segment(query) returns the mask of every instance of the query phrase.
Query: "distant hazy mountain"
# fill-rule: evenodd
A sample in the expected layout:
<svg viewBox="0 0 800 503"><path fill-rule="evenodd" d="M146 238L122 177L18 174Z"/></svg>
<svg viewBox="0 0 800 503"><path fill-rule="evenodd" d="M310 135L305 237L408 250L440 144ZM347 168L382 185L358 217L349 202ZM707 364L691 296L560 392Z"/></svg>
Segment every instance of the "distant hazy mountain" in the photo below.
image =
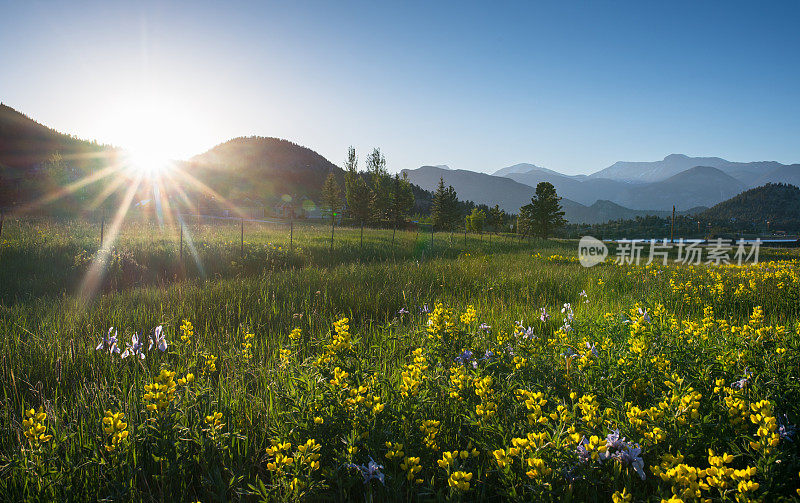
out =
<svg viewBox="0 0 800 503"><path fill-rule="evenodd" d="M444 178L445 184L454 186L460 200L470 200L476 203L492 206L496 204L509 213L518 213L520 207L529 203L535 192L534 187L517 182L507 177L491 175L464 170L446 170L429 166L424 166L414 170L403 170L408 176L410 181L427 190L435 190L440 178ZM611 220L632 218L649 214L661 214L664 212L632 210L609 201L597 201L589 207L567 198L562 198L561 202L567 220L572 223L598 223Z"/></svg>
<svg viewBox="0 0 800 503"><path fill-rule="evenodd" d="M758 226L764 226L769 221L771 230L796 229L800 227L800 190L797 186L782 184L768 184L766 185L748 190L714 206L698 215L700 219L721 222L749 223Z"/></svg>
<svg viewBox="0 0 800 503"><path fill-rule="evenodd" d="M521 183L534 187L541 182L548 182L553 184L558 194L586 205L590 205L599 200L616 200L627 191L631 184L619 181L606 179L583 179L560 174L554 171L541 168L535 168L523 173L510 173L506 176Z"/></svg>
<svg viewBox="0 0 800 503"><path fill-rule="evenodd" d="M673 204L681 211L697 206L709 207L750 187L773 183L800 184L800 164L785 165L772 161L744 162L733 162L717 157L690 157L680 154L670 154L661 161L649 162L618 162L608 168L589 175L570 176L529 164L518 164L495 172L532 187L543 180L552 183L560 195L588 206L598 200L612 201L624 207L642 210L670 210ZM714 168L696 170L697 167Z"/></svg>
<svg viewBox="0 0 800 503"><path fill-rule="evenodd" d="M531 187L517 182L509 178L496 176L465 170L444 169L432 166L423 166L413 170L402 170L408 175L409 181L427 190L436 190L440 177L444 179L445 183L454 187L460 200L470 200L476 203L493 205L497 204L506 211L516 213L521 206L529 203L534 191Z"/></svg>
<svg viewBox="0 0 800 503"><path fill-rule="evenodd" d="M747 187L743 183L716 168L703 166L698 166L684 171L662 181L630 187L625 193L620 195L615 201L630 207L639 208L646 206L659 210L670 210L674 204L680 211L699 206L709 206L729 198L739 193Z"/></svg>
<svg viewBox="0 0 800 503"><path fill-rule="evenodd" d="M760 186L765 185L768 183L782 183L800 186L800 164L794 164L790 165L783 165L762 175L753 181L752 181L747 185L754 186Z"/></svg>
<svg viewBox="0 0 800 503"><path fill-rule="evenodd" d="M670 154L660 161L646 162L635 162L619 161L609 167L589 175L589 178L604 178L622 181L641 183L660 181L697 166L703 166L716 168L739 180L748 186L759 177L784 165L774 161L742 162L733 162L717 157L691 157L681 154Z"/></svg>
<svg viewBox="0 0 800 503"><path fill-rule="evenodd" d="M526 173L532 170L542 170L556 174L560 174L558 172L537 166L537 165L526 163L521 163L497 170L491 175L498 176L507 176L513 174L517 174Z"/></svg>

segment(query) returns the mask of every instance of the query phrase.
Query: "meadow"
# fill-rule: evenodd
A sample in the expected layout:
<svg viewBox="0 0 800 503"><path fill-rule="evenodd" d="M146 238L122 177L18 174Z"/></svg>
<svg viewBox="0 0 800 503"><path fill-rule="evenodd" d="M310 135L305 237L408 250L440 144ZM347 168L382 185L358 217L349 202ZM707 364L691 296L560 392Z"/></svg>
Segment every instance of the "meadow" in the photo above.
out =
<svg viewBox="0 0 800 503"><path fill-rule="evenodd" d="M609 261L587 270L576 263L576 243L455 235L399 232L368 230L362 250L357 229L339 230L331 252L328 227L297 227L291 252L285 227L246 228L244 255L240 254L239 225L191 227L196 256L186 250L180 263L174 234L135 226L120 231L108 274L91 297L76 295L98 248L97 226L38 222L7 227L0 242L0 367L3 403L0 436L0 501L276 501L319 500L414 501L790 501L800 495L800 454L795 426L800 414L800 259L794 251L765 252L759 265L711 267L678 265L620 266Z"/></svg>

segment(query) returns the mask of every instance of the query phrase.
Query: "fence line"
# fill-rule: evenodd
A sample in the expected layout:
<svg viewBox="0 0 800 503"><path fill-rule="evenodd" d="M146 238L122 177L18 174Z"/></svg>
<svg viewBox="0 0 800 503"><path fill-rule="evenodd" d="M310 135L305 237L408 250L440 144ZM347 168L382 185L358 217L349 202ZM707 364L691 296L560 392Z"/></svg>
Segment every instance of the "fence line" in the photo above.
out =
<svg viewBox="0 0 800 503"><path fill-rule="evenodd" d="M205 222L210 224L211 229L215 228L214 221L223 224L239 224L239 255L243 257L245 250L245 234L244 223L280 226L288 226L288 251L294 253L295 238L302 238L310 231L319 226L329 226L323 221L299 219L300 227L295 230L294 219L248 218L198 213L176 213L177 231L175 235L179 261L183 263L185 240L195 241L189 229L193 224L201 225ZM0 228L7 236L9 228L13 235L15 226L3 228L3 223L24 222L31 226L41 222L47 224L63 225L67 228L72 225L88 224L89 228L93 227L99 231L99 249L102 249L106 241L105 214L101 212L99 220L93 222L76 218L41 215L16 216L10 219L0 214ZM420 233L430 233L428 246L433 248L435 234L451 233L449 238L438 244L453 247L453 231L435 230L431 224L411 220L410 225L401 230L416 234L413 247L419 244ZM126 219L122 226L142 224L147 227L164 227L156 221L141 219L134 216L130 220ZM359 228L348 225L337 225L346 233L359 230ZM494 233L499 237L504 237L513 244L514 233ZM482 242L482 233L468 233L465 228L464 242L466 246L468 235L477 239L479 234ZM395 231L399 230L378 227L372 229L378 231ZM183 235L189 231L188 237ZM146 230L141 235L146 236ZM392 248L396 247L393 241ZM120 227L119 234L123 232ZM498 245L503 241L498 240Z"/></svg>
<svg viewBox="0 0 800 503"><path fill-rule="evenodd" d="M181 217L211 219L231 221L239 222L240 221L246 222L275 224L284 225L289 225L289 221L285 220L265 219L256 219L239 217L223 216L211 215L192 213L178 213L178 217Z"/></svg>

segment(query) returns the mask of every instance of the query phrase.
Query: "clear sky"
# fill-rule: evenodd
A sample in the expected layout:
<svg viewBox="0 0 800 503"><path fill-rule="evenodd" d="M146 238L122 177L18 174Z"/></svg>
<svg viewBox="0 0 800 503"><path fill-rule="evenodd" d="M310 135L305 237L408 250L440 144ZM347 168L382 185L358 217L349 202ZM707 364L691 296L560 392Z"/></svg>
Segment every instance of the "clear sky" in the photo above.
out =
<svg viewBox="0 0 800 503"><path fill-rule="evenodd" d="M305 2L72 2L0 0L0 100L55 129L117 145L159 149L172 157L188 157L235 136L254 135L282 137L312 148L340 166L351 143L364 160L369 149L379 145L386 155L390 172L431 163L487 172L524 161L572 174L593 172L620 160L657 160L670 153L716 156L738 161L773 160L789 163L800 161L800 3L711 1L553 2Z"/></svg>

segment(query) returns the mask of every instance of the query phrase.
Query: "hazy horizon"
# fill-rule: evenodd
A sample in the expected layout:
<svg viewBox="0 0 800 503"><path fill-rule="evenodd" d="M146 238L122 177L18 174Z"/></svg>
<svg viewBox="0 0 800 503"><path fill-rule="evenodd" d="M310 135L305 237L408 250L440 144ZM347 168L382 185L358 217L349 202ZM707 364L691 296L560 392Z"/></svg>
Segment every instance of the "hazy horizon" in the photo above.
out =
<svg viewBox="0 0 800 503"><path fill-rule="evenodd" d="M796 146L800 125L800 102L795 84L800 70L792 63L800 36L794 28L800 8L798 3L706 5L691 4L643 5L639 2L576 4L391 4L310 2L266 5L237 2L223 5L150 2L131 4L32 2L0 5L0 43L13 49L0 54L4 77L0 81L0 100L45 125L88 139L185 159L236 136L274 136L305 145L341 166L350 144L357 148L362 166L369 149L381 146L392 172L433 164L489 173L519 163L529 163L568 174L589 174L619 161L655 161L673 153L741 161L773 160L788 164L800 161Z"/></svg>

